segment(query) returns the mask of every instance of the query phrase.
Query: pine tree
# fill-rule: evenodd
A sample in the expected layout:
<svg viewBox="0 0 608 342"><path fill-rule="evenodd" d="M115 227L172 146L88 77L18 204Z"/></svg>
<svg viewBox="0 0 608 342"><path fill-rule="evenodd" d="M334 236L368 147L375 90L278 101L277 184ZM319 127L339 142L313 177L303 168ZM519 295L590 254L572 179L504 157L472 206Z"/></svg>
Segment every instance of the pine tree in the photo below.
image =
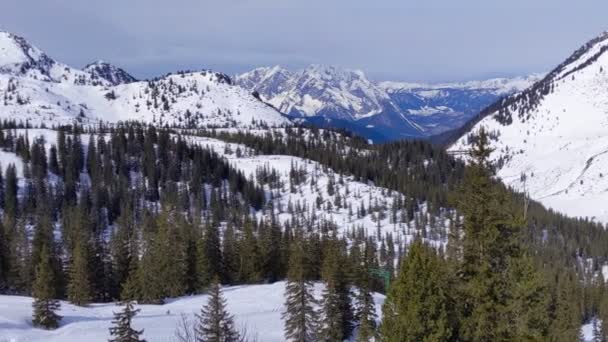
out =
<svg viewBox="0 0 608 342"><path fill-rule="evenodd" d="M383 342L449 341L452 336L448 293L444 261L440 258L432 248L426 245L420 240L416 240L412 244L408 253L403 261L397 278L392 284L383 307L383 318L380 330Z"/></svg>
<svg viewBox="0 0 608 342"><path fill-rule="evenodd" d="M140 337L143 333L143 329L138 331L132 328L132 320L140 310L133 308L133 304L131 301L127 301L124 305L123 311L114 312L114 318L112 322L113 326L108 329L112 337L108 342L145 342L146 340Z"/></svg>
<svg viewBox="0 0 608 342"><path fill-rule="evenodd" d="M205 228L204 241L204 259L206 263L207 273L207 277L211 280L218 276L221 281L223 278L223 261L222 259L220 235L218 227L212 223L208 223Z"/></svg>
<svg viewBox="0 0 608 342"><path fill-rule="evenodd" d="M1 292L8 287L8 274L10 269L9 258L9 252L10 250L8 240L5 236L5 230L2 224L0 224L0 292Z"/></svg>
<svg viewBox="0 0 608 342"><path fill-rule="evenodd" d="M599 341L604 342L608 341L608 296L604 293L605 289L605 285L603 281L601 282L602 290L602 295L599 301L598 316L594 321L598 326L599 334Z"/></svg>
<svg viewBox="0 0 608 342"><path fill-rule="evenodd" d="M345 257L342 256L336 238L331 238L326 242L327 246L325 256L323 263L322 275L325 285L321 304L323 317L319 338L323 341L342 341L351 335L353 326L352 322L353 316L351 302L351 295L344 271Z"/></svg>
<svg viewBox="0 0 608 342"><path fill-rule="evenodd" d="M201 309L201 313L197 317L197 324L195 328L197 342L236 342L241 341L241 337L235 328L233 317L227 312L226 305L226 301L222 294L218 278L216 278L210 288L208 303Z"/></svg>
<svg viewBox="0 0 608 342"><path fill-rule="evenodd" d="M376 337L376 310L373 298L370 291L372 285L371 282L371 278L369 272L362 272L359 281L360 285L356 297L356 318L358 322L358 329L357 342L370 342ZM363 269L368 271L368 268L364 263Z"/></svg>
<svg viewBox="0 0 608 342"><path fill-rule="evenodd" d="M187 286L186 281L187 262L186 264L186 245L184 240L183 229L185 224L182 217L171 210L165 210L154 220L157 230L149 240L138 269L140 284L139 288L142 301L146 303L161 303L165 297L172 297L183 295Z"/></svg>
<svg viewBox="0 0 608 342"><path fill-rule="evenodd" d="M492 179L494 172L490 159L489 135L481 128L471 150L471 165L466 171L460 192L461 196L457 206L464 218L462 244L462 256L458 272L460 292L457 299L461 309L461 317L460 338L466 341L509 341L534 337L539 338L546 334L546 325L539 321L538 313L546 309L546 301L534 299L534 294L540 294L543 286L541 278L531 279L536 277L536 272L525 258L524 248L521 244L521 227L525 224L509 207L505 191Z"/></svg>
<svg viewBox="0 0 608 342"><path fill-rule="evenodd" d="M286 340L294 342L310 342L317 341L316 330L317 332L316 312L314 308L315 300L312 291L312 283L307 279L308 272L308 262L302 245L302 241L292 243L290 255L288 277L285 293L285 304L286 310L283 314L283 319L285 322L285 336Z"/></svg>
<svg viewBox="0 0 608 342"><path fill-rule="evenodd" d="M53 269L50 258L50 253L48 247L44 246L41 250L40 257L40 261L36 268L33 290L34 301L33 306L33 322L34 326L49 329L54 329L58 327L61 317L56 312L60 309L60 305L56 298L56 292L54 288L55 278L54 280Z"/></svg>
<svg viewBox="0 0 608 342"><path fill-rule="evenodd" d="M557 288L552 302L550 313L552 320L550 328L549 341L556 342L576 341L580 339L581 314L576 292L578 279L575 273L567 272L559 275L557 283Z"/></svg>
<svg viewBox="0 0 608 342"><path fill-rule="evenodd" d="M73 251L72 262L69 275L68 292L68 298L71 303L80 306L85 306L91 301L91 289L89 281L89 274L87 262L86 250L83 242L78 241Z"/></svg>
<svg viewBox="0 0 608 342"><path fill-rule="evenodd" d="M260 262L260 254L258 246L258 240L254 234L251 220L247 219L244 224L243 231L243 236L239 242L239 255L240 259L239 274L239 281L246 283L252 283L259 282L262 278Z"/></svg>

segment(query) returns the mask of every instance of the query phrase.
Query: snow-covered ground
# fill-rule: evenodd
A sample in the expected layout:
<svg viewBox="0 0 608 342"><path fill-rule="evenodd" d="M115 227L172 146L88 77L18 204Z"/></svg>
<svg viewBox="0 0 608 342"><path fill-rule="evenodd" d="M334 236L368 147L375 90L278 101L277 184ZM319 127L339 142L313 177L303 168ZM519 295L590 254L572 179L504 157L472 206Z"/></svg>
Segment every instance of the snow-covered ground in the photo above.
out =
<svg viewBox="0 0 608 342"><path fill-rule="evenodd" d="M254 155L245 145L229 144L221 140L201 137L185 137L190 141L213 150L228 160L231 165L256 181L256 171L265 168L276 171L282 186L274 189L266 186L268 198L272 198L275 212L283 223L293 218L288 208L301 208L305 213L304 217L310 220L315 219L317 223L323 220L335 223L342 235L362 228L368 236L392 234L396 247L403 242L407 244L421 231L417 229L422 222L403 221L404 214L400 208L393 213L392 209L398 198L405 200L405 195L392 190L357 181L351 176L342 176L331 169L311 160L285 155ZM449 221L444 217L425 217L430 221L434 221L434 228L429 221L427 225L427 241L438 247L447 244ZM305 180L296 186L294 193L290 187L290 172L292 168L303 171ZM359 217L357 211L363 205L367 212ZM334 191L331 195L327 185L332 182ZM424 205L418 215L426 215ZM316 205L318 197L322 201L321 206ZM236 150L241 149L241 155L237 156Z"/></svg>
<svg viewBox="0 0 608 342"><path fill-rule="evenodd" d="M608 35L603 35L578 58L551 73L550 81L554 90L539 100L538 105L519 114L520 109L525 107L528 100L522 99L506 109L512 113L513 122L505 126L496 120L497 112L487 116L473 128L471 132L476 132L482 127L497 137L493 144L495 150L491 157L495 160L503 160L504 164L497 174L507 184L521 191L527 190L532 198L555 210L571 216L586 217L604 223L608 223L608 173L608 95L608 54L602 52L608 48ZM468 149L468 133L452 146L453 150Z"/></svg>
<svg viewBox="0 0 608 342"><path fill-rule="evenodd" d="M311 160L285 155L257 155L250 149L243 145L225 142L218 139L193 136L182 136L186 141L214 151L226 159L233 167L258 183L264 181L257 178L258 171L265 168L269 171L275 171L280 183L278 187L265 186L267 197L272 203L277 217L283 222L288 222L299 209L307 223L315 223L330 222L335 224L340 234L362 230L369 236L379 236L385 237L388 232L392 235L396 250L402 243L408 244L417 235L421 233L419 227L426 222L426 240L436 246L444 246L447 242L449 222L449 212L441 217L431 217L426 213L425 206L421 205L417 220L413 221L405 220L406 214L402 209L392 209L398 199L402 201L406 200L406 195L389 189L357 181L351 176L343 176L331 169ZM47 154L52 144L56 144L57 132L49 129L19 129L12 131L19 135L28 135L30 141L40 138L44 138ZM18 156L11 152L0 151L0 164L3 173L10 163L15 164L18 178L23 176L23 162ZM290 188L290 172L293 168L303 173L302 182ZM85 153L89 142L89 134L82 134L81 139ZM257 212L258 219L270 213L266 212ZM364 215L357 215L362 206L366 209ZM331 194L328 185L331 181L334 190Z"/></svg>
<svg viewBox="0 0 608 342"><path fill-rule="evenodd" d="M79 307L63 302L60 313L63 317L59 330L49 331L33 328L31 324L32 306L32 299L28 297L10 296L0 296L0 342L87 342L108 341L113 312L121 310L115 304L93 304L88 307ZM252 333L256 333L260 342L284 342L282 314L284 310L284 281L272 284L225 287L223 291L228 303L228 310L234 315L237 326L245 328ZM183 313L193 319L207 301L208 295L182 297L170 300L165 305L136 305L141 311L134 320L133 326L137 329L144 329L144 338L150 342L164 342L175 341L174 333ZM380 317L384 296L375 293L374 298L378 315ZM323 286L319 283L315 287L316 294L319 299Z"/></svg>

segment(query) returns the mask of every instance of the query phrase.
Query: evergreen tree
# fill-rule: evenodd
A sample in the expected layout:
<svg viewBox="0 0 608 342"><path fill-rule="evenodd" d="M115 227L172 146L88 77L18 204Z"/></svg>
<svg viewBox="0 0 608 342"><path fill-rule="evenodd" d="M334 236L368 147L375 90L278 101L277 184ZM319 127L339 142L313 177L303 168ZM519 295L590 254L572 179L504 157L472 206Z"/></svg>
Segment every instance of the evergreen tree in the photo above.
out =
<svg viewBox="0 0 608 342"><path fill-rule="evenodd" d="M249 219L247 219L244 224L243 230L243 236L239 243L240 266L239 269L239 281L246 283L250 283L259 282L262 277L260 263L260 254L257 239L254 234L253 229L253 222Z"/></svg>
<svg viewBox="0 0 608 342"><path fill-rule="evenodd" d="M208 303L201 309L201 313L197 317L197 324L195 329L197 342L240 342L241 338L235 328L233 317L227 312L226 305L226 301L223 297L218 279L216 279L210 287Z"/></svg>
<svg viewBox="0 0 608 342"><path fill-rule="evenodd" d="M55 299L56 293L54 286L55 281L51 261L50 253L48 247L44 246L41 250L40 261L36 268L34 285L32 294L34 298L33 307L33 322L34 326L49 329L54 329L58 327L61 317L56 312L60 307L59 301Z"/></svg>
<svg viewBox="0 0 608 342"><path fill-rule="evenodd" d="M594 321L597 326L598 334L596 334L596 338L598 338L600 342L604 342L608 341L608 297L605 293L605 285L603 281L601 282L602 290L602 295L599 300L599 304L598 315Z"/></svg>
<svg viewBox="0 0 608 342"><path fill-rule="evenodd" d="M575 274L567 272L560 275L557 282L557 288L552 303L550 313L552 320L550 328L549 341L554 342L576 341L580 339L581 313L577 298L577 284L578 280Z"/></svg>
<svg viewBox="0 0 608 342"><path fill-rule="evenodd" d="M283 314L283 319L285 323L285 337L288 341L297 342L312 342L318 340L316 334L317 331L316 312L314 308L315 303L315 299L312 292L312 283L306 278L309 273L306 254L302 246L302 241L292 243L290 254L288 277L285 293L285 304L286 310Z"/></svg>
<svg viewBox="0 0 608 342"><path fill-rule="evenodd" d="M72 262L69 275L68 292L68 298L71 303L80 306L85 306L91 301L91 289L89 281L89 275L86 252L86 248L83 242L78 241L73 251Z"/></svg>
<svg viewBox="0 0 608 342"><path fill-rule="evenodd" d="M451 320L446 276L445 263L432 248L426 245L420 240L416 240L412 244L408 253L403 261L398 275L391 287L383 307L383 318L380 330L383 342L413 342L450 341L453 332Z"/></svg>
<svg viewBox="0 0 608 342"><path fill-rule="evenodd" d="M110 334L112 337L108 342L145 342L146 340L140 337L143 333L143 329L138 331L132 328L132 321L133 319L139 311L139 309L134 309L132 301L127 301L124 305L123 311L114 312L114 318L112 322L113 326L109 328Z"/></svg>
<svg viewBox="0 0 608 342"><path fill-rule="evenodd" d="M535 272L527 263L521 242L521 228L524 223L513 214L509 207L505 191L499 187L493 179L494 171L489 158L491 151L488 135L483 128L475 139L471 152L471 165L466 171L461 191L461 196L458 206L463 216L462 258L458 272L461 293L457 299L462 311L460 338L467 341L509 341L528 338L539 338L544 335L546 326L537 314L546 309L546 302L542 300L535 301L534 295L541 293L542 283L538 277L535 282Z"/></svg>
<svg viewBox="0 0 608 342"><path fill-rule="evenodd" d="M364 263L363 267L365 272L361 272L360 280L358 278L359 286L356 298L356 318L358 322L358 329L357 342L369 342L375 339L376 333L376 317L377 319L375 304L370 291L372 285L368 267Z"/></svg>
<svg viewBox="0 0 608 342"><path fill-rule="evenodd" d="M319 336L320 340L329 342L342 341L350 336L352 332L353 318L351 303L350 289L344 271L345 258L342 255L336 238L331 238L326 243L325 257L323 263L322 275L325 285L321 304L323 317Z"/></svg>

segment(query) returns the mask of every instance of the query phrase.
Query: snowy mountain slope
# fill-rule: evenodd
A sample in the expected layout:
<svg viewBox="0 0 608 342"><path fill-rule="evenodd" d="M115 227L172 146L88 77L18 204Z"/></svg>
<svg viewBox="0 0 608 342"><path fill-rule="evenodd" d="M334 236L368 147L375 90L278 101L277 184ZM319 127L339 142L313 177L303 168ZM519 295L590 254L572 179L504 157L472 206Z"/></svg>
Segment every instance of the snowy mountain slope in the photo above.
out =
<svg viewBox="0 0 608 342"><path fill-rule="evenodd" d="M4 31L0 31L0 75L10 77L10 76L55 83L67 83L75 85L108 85L109 83L103 79L98 79L86 72L69 67L52 59L39 49L29 43L23 38Z"/></svg>
<svg viewBox="0 0 608 342"><path fill-rule="evenodd" d="M292 116L305 118L305 121L321 126L346 128L370 138L373 135L385 135L387 140L416 137L425 137L460 127L483 108L501 97L524 89L540 78L539 75L509 79L504 78L458 83L434 84L421 84L398 82L371 82L362 71L350 71L328 66L312 65L302 70L292 72L278 66L255 69L235 77L236 83L246 89L259 93L262 99L270 103L283 112ZM318 117L326 119L321 121Z"/></svg>
<svg viewBox="0 0 608 342"><path fill-rule="evenodd" d="M137 82L125 72L108 64L98 63L90 65L83 71L71 68L53 60L21 38L7 33L0 33L0 120L28 121L34 125L46 125L71 124L76 120L83 123L110 122L136 120L161 125L197 127L252 127L289 125L290 121L273 108L260 101L243 89L233 85L229 77L223 74L207 71L172 74L154 80Z"/></svg>
<svg viewBox="0 0 608 342"><path fill-rule="evenodd" d="M114 312L121 309L113 304L93 304L88 307L78 307L63 301L60 313L63 317L59 329L51 331L36 329L31 326L32 306L32 299L28 297L10 296L0 296L0 341L23 342L78 342L85 341L90 342L107 341L109 337L109 330ZM234 315L237 327L245 328L252 333L256 333L259 340L266 342L284 342L282 314L284 307L284 281L272 284L226 287L223 291L228 304L227 309ZM133 325L136 329L144 329L143 337L150 342L164 342L174 340L176 328L183 313L190 319L194 319L208 299L207 294L173 299L162 305L136 305L142 311L134 318ZM381 307L384 301L384 295L374 294L377 315L381 318ZM318 283L315 287L315 297L321 298L322 285Z"/></svg>
<svg viewBox="0 0 608 342"><path fill-rule="evenodd" d="M447 242L449 222L447 211L444 217L430 217L422 206L418 220L408 220L406 211L396 208L397 202L406 200L405 195L388 189L356 181L351 176L344 176L314 161L286 155L257 155L242 145L226 143L220 140L200 137L185 137L192 142L213 150L226 158L233 167L240 170L247 176L264 185L272 202L275 214L283 223L293 218L293 212L302 212L310 224L329 222L335 224L339 233L344 236L353 231L362 230L367 236L392 234L397 248L399 243L403 242L407 244L414 239L416 235L422 235L429 244L444 246ZM261 173L263 169L277 172L271 176L277 180L271 183L263 182L265 174ZM293 171L299 173L302 179L300 183L291 186L290 175ZM359 210L362 206L366 208L365 213L359 214ZM416 228L425 226L424 232Z"/></svg>
<svg viewBox="0 0 608 342"><path fill-rule="evenodd" d="M573 216L587 217L604 223L608 223L608 211L604 204L608 199L608 179L606 175L608 164L608 55L604 53L608 48L608 34L604 33L585 45L543 79L523 92L495 104L483 112L484 116L452 146L453 151L467 148L470 134L484 127L494 136L492 158L499 163L498 176L509 185L520 190L526 189L533 198L554 209Z"/></svg>
<svg viewBox="0 0 608 342"><path fill-rule="evenodd" d="M405 209L401 209L404 202L413 200L404 194L384 188L354 180L352 176L341 175L333 170L311 160L285 155L267 155L259 154L244 145L228 143L218 139L185 135L181 137L192 144L196 144L217 153L228 161L234 168L264 187L269 202L265 211L256 212L258 219L271 219L270 207L274 210L274 216L284 223L289 221L296 216L302 216L306 224L311 227L324 224L334 225L339 235L348 237L348 233L361 232L367 236L392 235L396 250L403 244L408 244L417 236L422 236L428 243L438 247L446 245L449 231L451 212L446 210L436 217L428 214L424 204L419 205L419 211L414 213L413 220ZM15 136L28 136L31 141L42 138L49 153L51 145L57 145L57 132L50 129L18 129L14 130ZM0 164L3 174L10 163L15 164L21 187L25 190L23 177L24 163L15 153L0 151ZM80 139L86 152L88 148L89 134L82 134ZM294 174L298 175L299 181L291 181ZM259 134L267 134L269 130L259 130ZM358 153L367 153L363 150Z"/></svg>
<svg viewBox="0 0 608 342"><path fill-rule="evenodd" d="M109 63L102 61L97 61L88 65L82 70L88 73L99 79L104 79L112 85L116 85L130 83L138 81L132 76L124 70Z"/></svg>

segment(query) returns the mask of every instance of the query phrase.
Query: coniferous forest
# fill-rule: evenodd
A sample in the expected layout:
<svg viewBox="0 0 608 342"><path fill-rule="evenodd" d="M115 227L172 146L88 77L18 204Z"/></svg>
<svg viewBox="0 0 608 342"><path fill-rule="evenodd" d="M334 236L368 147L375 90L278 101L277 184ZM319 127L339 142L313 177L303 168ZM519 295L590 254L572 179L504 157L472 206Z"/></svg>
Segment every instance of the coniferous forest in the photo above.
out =
<svg viewBox="0 0 608 342"><path fill-rule="evenodd" d="M207 130L175 130L132 123L105 127L55 127L56 139L50 142L13 123L4 123L0 136L0 149L20 157L22 168L12 163L4 166L0 181L0 293L34 296L32 324L49 330L57 327L63 318L57 313L62 299L79 306L102 302L119 302L108 337L113 341L142 341L147 333L131 327L131 320L139 313L134 304L160 304L170 298L208 292L209 300L193 323L184 322L177 341L226 341L265 340L236 326L222 294L222 286L286 282L283 318L286 339L290 341L342 341L356 335L357 341L577 341L581 325L595 317L608 319L608 306L601 269L608 259L608 234L602 226L585 220L570 219L547 209L495 181L487 134L483 131L475 141L468 166L436 146L418 140L374 145L343 132L308 128L277 129L260 134ZM366 234L363 229L341 229L338 223L307 216L307 211L296 208L275 208L273 189L284 186L294 192L307 174L292 164L289 185L280 184L273 166L256 170L256 178L246 175L211 148L190 142L191 137L208 137L239 145L238 150L223 153L258 155L288 155L309 159L341 175L400 194L389 206L363 201L359 207L349 208L354 216L390 217L390 222L412 224L415 238L407 242L390 233ZM342 198L316 200L319 212L343 206ZM373 292L387 295L379 318L374 306ZM326 193L332 194L345 182L340 178L327 184ZM606 339L608 328L599 323L596 328L599 342ZM321 295L315 295L315 284L324 284ZM290 220L280 220L279 213L290 213Z"/></svg>

